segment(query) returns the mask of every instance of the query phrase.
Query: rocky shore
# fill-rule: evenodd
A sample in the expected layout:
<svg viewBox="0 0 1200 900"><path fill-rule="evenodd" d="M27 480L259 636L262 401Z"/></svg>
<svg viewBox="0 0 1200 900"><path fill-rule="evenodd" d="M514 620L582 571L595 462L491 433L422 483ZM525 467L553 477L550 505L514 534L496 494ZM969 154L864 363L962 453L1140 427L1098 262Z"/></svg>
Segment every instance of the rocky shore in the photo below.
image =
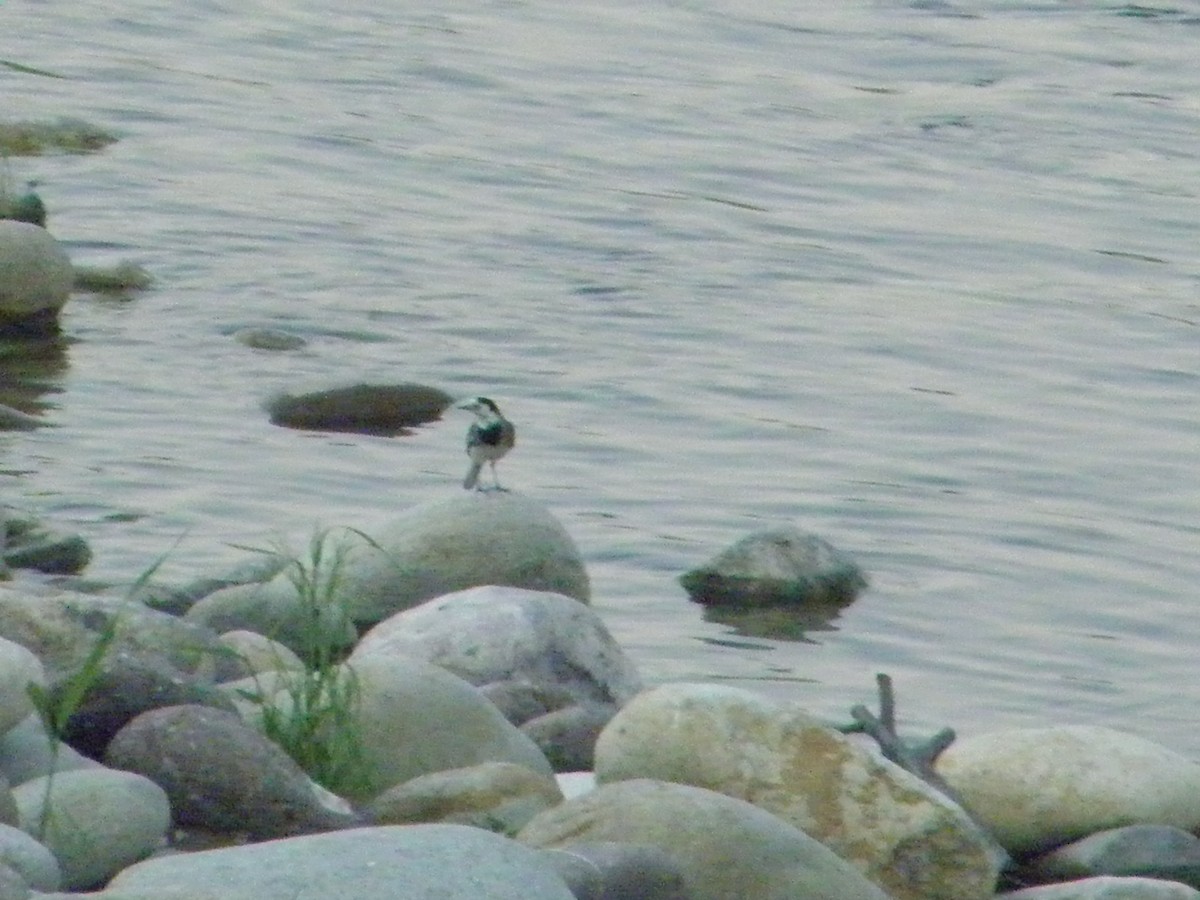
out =
<svg viewBox="0 0 1200 900"><path fill-rule="evenodd" d="M379 529L320 532L302 554L263 554L235 573L170 587L147 580L98 590L47 573L81 569L88 559L76 541L9 515L3 531L11 577L0 589L0 898L88 896L103 900L293 900L298 897L716 900L1141 898L1200 898L1200 766L1144 739L1105 728L1054 726L975 736L951 743L935 764L951 795L885 758L870 740L738 687L695 683L647 686L591 606L588 575L570 536L547 508L520 493L479 491L418 507ZM736 574L705 572L705 585L745 585L748 597L795 596L779 558L849 562L811 540L775 530L750 552L739 542ZM828 593L828 579L798 576Z"/></svg>

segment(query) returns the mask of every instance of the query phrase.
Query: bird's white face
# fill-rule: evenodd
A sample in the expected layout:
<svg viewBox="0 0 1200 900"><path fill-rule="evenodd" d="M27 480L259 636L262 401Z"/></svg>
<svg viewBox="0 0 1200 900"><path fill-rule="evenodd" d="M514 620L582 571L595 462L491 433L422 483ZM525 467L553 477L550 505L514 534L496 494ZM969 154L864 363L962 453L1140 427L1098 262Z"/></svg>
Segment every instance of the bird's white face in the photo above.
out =
<svg viewBox="0 0 1200 900"><path fill-rule="evenodd" d="M498 411L493 404L486 401L483 398L477 397L459 402L455 407L475 413L479 417L484 418L497 415Z"/></svg>

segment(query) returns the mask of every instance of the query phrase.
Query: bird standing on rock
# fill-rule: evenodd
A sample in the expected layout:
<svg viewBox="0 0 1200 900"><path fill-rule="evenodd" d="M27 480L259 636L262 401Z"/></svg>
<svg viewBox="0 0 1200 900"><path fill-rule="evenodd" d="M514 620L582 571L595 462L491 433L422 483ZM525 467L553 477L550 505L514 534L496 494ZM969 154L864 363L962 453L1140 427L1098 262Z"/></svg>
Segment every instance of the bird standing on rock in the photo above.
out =
<svg viewBox="0 0 1200 900"><path fill-rule="evenodd" d="M495 467L496 462L510 451L515 443L515 427L501 413L494 401L485 397L478 397L458 404L458 408L474 412L477 418L467 432L466 451L472 463L463 482L464 489L470 490L476 488L479 474L485 461L490 465L495 489L501 490Z"/></svg>

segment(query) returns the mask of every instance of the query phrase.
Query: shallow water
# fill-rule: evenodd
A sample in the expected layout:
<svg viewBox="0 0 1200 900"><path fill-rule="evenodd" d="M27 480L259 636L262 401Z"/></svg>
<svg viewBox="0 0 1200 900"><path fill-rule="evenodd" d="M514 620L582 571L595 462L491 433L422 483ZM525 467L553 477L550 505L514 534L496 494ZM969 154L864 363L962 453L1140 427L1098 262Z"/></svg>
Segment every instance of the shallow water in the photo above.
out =
<svg viewBox="0 0 1200 900"><path fill-rule="evenodd" d="M0 476L6 499L88 536L98 578L128 579L169 550L162 576L183 581L244 559L236 544L303 543L316 523L370 528L409 506L459 489L465 420L454 416L403 439L300 433L270 426L259 404L272 393L364 381L415 381L496 398L520 427L520 446L500 467L506 483L547 503L579 543L593 578L595 606L650 679L730 679L844 719L851 704L873 700L875 671L894 675L903 723L916 730L1068 722L1114 724L1198 755L1194 689L1200 444L1197 220L1200 10L1045 3L850 3L792 12L766 2L444 3L418 9L308 3L0 5L1 57L63 76L42 77L0 68L0 114L13 120L76 116L118 131L122 140L98 155L12 160L14 178L38 177L53 231L83 265L133 260L155 275L155 289L124 300L77 295L65 310L66 353L41 373L35 402L52 428L0 435ZM781 641L779 623L708 621L674 577L758 526L798 523L860 558L873 585L833 620ZM281 328L309 340L303 352L251 351L231 336L245 327Z"/></svg>

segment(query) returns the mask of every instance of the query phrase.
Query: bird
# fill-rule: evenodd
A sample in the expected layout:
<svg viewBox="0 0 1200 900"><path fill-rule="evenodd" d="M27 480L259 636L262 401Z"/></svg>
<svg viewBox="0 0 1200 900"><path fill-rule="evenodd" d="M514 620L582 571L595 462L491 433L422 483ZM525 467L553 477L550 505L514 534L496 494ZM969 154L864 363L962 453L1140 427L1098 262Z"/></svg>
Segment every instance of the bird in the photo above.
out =
<svg viewBox="0 0 1200 900"><path fill-rule="evenodd" d="M482 396L460 402L457 407L475 413L476 419L467 430L466 451L472 463L462 484L465 490L477 489L478 476L485 462L490 465L495 489L502 490L496 474L496 462L507 454L515 444L515 426L505 418L494 401Z"/></svg>

